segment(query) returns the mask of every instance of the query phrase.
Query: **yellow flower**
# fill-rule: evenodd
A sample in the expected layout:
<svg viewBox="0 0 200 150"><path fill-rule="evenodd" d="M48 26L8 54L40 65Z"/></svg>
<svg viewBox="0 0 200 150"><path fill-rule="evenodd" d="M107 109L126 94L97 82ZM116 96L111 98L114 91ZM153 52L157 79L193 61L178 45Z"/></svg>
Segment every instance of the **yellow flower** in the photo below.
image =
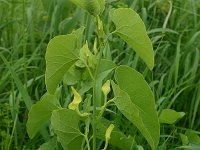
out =
<svg viewBox="0 0 200 150"><path fill-rule="evenodd" d="M103 150L106 150L108 145L108 141L110 140L110 136L113 129L114 129L114 125L112 124L111 123L109 127L108 127L106 131L105 138L106 142L105 140L105 145Z"/></svg>
<svg viewBox="0 0 200 150"><path fill-rule="evenodd" d="M102 91L103 91L105 97L107 97L107 96L111 89L110 88L110 80L107 80L102 87Z"/></svg>
<svg viewBox="0 0 200 150"><path fill-rule="evenodd" d="M76 107L77 109L81 101L81 97L77 91L72 87L71 87L73 95L74 93L74 98L72 102L69 104L68 108L72 110L76 110Z"/></svg>
<svg viewBox="0 0 200 150"><path fill-rule="evenodd" d="M107 128L105 136L107 143L110 139L110 136L113 129L114 129L114 125L113 124L109 124L111 125Z"/></svg>

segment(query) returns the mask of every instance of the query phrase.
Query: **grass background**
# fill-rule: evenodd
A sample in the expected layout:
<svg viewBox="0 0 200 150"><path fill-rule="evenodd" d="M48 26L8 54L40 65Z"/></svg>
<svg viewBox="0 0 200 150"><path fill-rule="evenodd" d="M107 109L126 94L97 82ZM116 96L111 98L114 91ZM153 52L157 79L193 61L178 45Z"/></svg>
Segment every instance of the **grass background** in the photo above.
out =
<svg viewBox="0 0 200 150"><path fill-rule="evenodd" d="M155 52L155 66L152 72L148 70L137 55L122 41L114 40L110 41L111 57L117 64L125 64L137 69L143 74L154 92L158 112L165 108L169 108L187 113L184 117L174 125L161 125L160 149L173 149L184 145L184 139L186 132L192 130L193 138L188 140L193 144L191 149L198 148L200 141L199 136L200 132L200 51L200 0L171 0L170 2L166 0L107 0L112 7L131 7L139 14L145 23L149 35L152 41ZM32 104L39 100L45 92L44 76L45 70L45 61L44 57L48 41L53 37L57 35L70 33L73 29L86 24L88 17L81 9L77 8L67 0L0 0L0 149L37 149L39 145L48 139L49 135L45 132L31 140L27 137L26 128L27 114ZM93 25L89 21L88 34L93 32ZM87 36L88 40L91 41L93 37ZM103 23L106 25L106 18ZM105 30L109 30L107 26Z"/></svg>

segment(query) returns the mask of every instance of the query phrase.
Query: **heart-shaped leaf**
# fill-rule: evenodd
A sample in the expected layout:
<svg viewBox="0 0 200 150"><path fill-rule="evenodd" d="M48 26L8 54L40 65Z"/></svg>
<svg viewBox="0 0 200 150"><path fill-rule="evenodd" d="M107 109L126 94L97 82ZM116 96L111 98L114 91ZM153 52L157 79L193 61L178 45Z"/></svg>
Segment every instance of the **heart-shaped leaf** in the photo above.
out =
<svg viewBox="0 0 200 150"><path fill-rule="evenodd" d="M67 109L59 109L61 110L57 110L53 111L51 119L51 123L53 131L57 134L57 140L61 143L62 147L66 150L80 150L82 146L82 143L84 139L83 135L80 131L79 128L79 124L80 118L75 111Z"/></svg>
<svg viewBox="0 0 200 150"><path fill-rule="evenodd" d="M75 50L76 50L77 44L77 39L75 35L70 34L68 35L62 35L54 37L49 43L47 47L47 51L45 56L46 62L46 69L45 80L47 89L49 93L54 94L55 91L58 85L62 79L64 75L68 70L78 59L78 55Z"/></svg>
<svg viewBox="0 0 200 150"><path fill-rule="evenodd" d="M60 108L61 108L59 101L56 97L57 96L52 95L48 93L46 93L41 99L40 101L39 101L31 107L31 108L28 115L27 127L27 131L30 138L33 138L35 135L43 125L49 121L53 110Z"/></svg>
<svg viewBox="0 0 200 150"><path fill-rule="evenodd" d="M152 69L154 65L154 54L152 45L150 40L147 34L145 26L142 20L136 12L129 8L121 8L112 10L111 9L110 16L116 27L116 31L113 33L116 33L118 35L130 45L137 53L140 56L150 69Z"/></svg>
<svg viewBox="0 0 200 150"><path fill-rule="evenodd" d="M115 76L115 78L119 86L112 84L114 92L116 98L115 103L118 108L125 116L130 121L139 129L142 134L146 139L152 148L154 150L155 150L159 142L160 130L157 113L155 107L155 103L153 95L150 88L145 80L141 74L133 69L129 67L125 66L121 66L116 69Z"/></svg>

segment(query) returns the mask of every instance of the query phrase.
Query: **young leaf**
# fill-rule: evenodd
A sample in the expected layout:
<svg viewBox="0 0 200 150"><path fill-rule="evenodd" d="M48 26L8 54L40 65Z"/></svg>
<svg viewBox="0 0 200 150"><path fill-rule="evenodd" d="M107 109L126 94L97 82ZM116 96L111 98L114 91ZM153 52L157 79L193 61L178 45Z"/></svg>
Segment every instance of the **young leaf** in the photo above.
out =
<svg viewBox="0 0 200 150"><path fill-rule="evenodd" d="M84 63L85 65L86 63L89 67L93 68L91 67L95 67L96 62L96 58L95 57L91 52L88 46L88 45L87 41L86 43L80 50L80 54L79 52L80 58Z"/></svg>
<svg viewBox="0 0 200 150"><path fill-rule="evenodd" d="M157 149L156 148L159 142L160 130L157 113L155 107L155 103L153 95L150 88L145 80L141 74L133 69L129 67L123 66L121 66L116 69L115 76L115 78L119 86L120 87L114 86L115 90L115 95L117 98L119 103L118 106L121 105L120 107L121 111L127 111L128 115L124 114L133 124L135 124L142 134L146 139L153 149ZM118 96L121 95L120 97Z"/></svg>
<svg viewBox="0 0 200 150"><path fill-rule="evenodd" d="M39 101L31 107L30 111L28 115L27 127L27 131L30 138L33 138L35 135L44 124L48 122L51 116L53 110L58 109L61 107L59 101L56 97L56 96L46 93L41 99L40 101Z"/></svg>
<svg viewBox="0 0 200 150"><path fill-rule="evenodd" d="M56 133L58 142L60 142L63 148L67 150L80 150L82 145L82 142L84 138L82 133L80 132L79 127L79 121L80 119L76 112L72 110L66 109L59 109L61 110L57 110L53 111L51 119L51 123L53 131Z"/></svg>
<svg viewBox="0 0 200 150"><path fill-rule="evenodd" d="M92 95L91 94L87 94L83 104L83 110L84 112L88 112L89 113L90 112L91 102Z"/></svg>
<svg viewBox="0 0 200 150"><path fill-rule="evenodd" d="M76 30L75 30L71 33L76 36L77 40L77 48L81 48L81 45L83 33L85 29L85 28L86 27L82 26Z"/></svg>
<svg viewBox="0 0 200 150"><path fill-rule="evenodd" d="M77 39L75 35L70 34L68 35L63 35L54 37L49 43L47 47L47 51L45 56L46 62L46 68L45 81L47 89L49 93L54 94L55 90L62 79L64 75L67 71L78 59L78 57L75 50L77 46Z"/></svg>
<svg viewBox="0 0 200 150"><path fill-rule="evenodd" d="M80 95L82 95L91 89L93 85L93 81L91 80L85 80L81 82L81 87L79 91Z"/></svg>
<svg viewBox="0 0 200 150"><path fill-rule="evenodd" d="M169 109L163 109L159 117L159 121L160 123L173 124L178 120L184 116L186 114L183 112L176 112L175 110Z"/></svg>
<svg viewBox="0 0 200 150"><path fill-rule="evenodd" d="M72 34L76 36L79 42L82 38L83 34L83 33L85 29L84 25L83 27L82 25L81 27L77 29L72 31Z"/></svg>
<svg viewBox="0 0 200 150"><path fill-rule="evenodd" d="M104 80L108 75L110 73L117 67L115 63L109 60L103 59L101 59L100 62L98 69L97 80L97 90L101 89L102 85L103 78ZM82 79L85 80L82 84L82 86L79 92L80 94L81 95L85 93L87 91L92 88L93 83L89 80L91 80L89 75L88 71L84 71L86 72L84 73L88 75L85 78L84 75L85 76L83 73L82 78ZM101 94L102 94L101 92L97 92L97 99L100 100L101 100ZM96 105L100 106L100 101L96 102L99 103ZM83 78L84 77L84 79Z"/></svg>
<svg viewBox="0 0 200 150"><path fill-rule="evenodd" d="M72 2L83 9L88 12L92 15L96 16L103 12L103 11L105 8L105 0L71 0Z"/></svg>
<svg viewBox="0 0 200 150"><path fill-rule="evenodd" d="M130 137L125 136L116 126L112 131L112 134L110 136L110 140L108 141L110 144L115 146L119 148L119 149L126 150L133 150L133 149L136 145L134 140L133 137L129 136ZM104 140L105 140L105 136L107 128L108 128L111 123L110 121L104 118L100 118L102 119L98 120L97 125L97 138Z"/></svg>
<svg viewBox="0 0 200 150"><path fill-rule="evenodd" d="M150 40L147 34L145 26L142 20L136 12L129 8L121 8L113 10L110 13L111 20L113 21L116 27L116 31L113 33L115 33L121 37L124 40L134 49L147 65L150 69L152 69L154 65L154 54L152 45Z"/></svg>

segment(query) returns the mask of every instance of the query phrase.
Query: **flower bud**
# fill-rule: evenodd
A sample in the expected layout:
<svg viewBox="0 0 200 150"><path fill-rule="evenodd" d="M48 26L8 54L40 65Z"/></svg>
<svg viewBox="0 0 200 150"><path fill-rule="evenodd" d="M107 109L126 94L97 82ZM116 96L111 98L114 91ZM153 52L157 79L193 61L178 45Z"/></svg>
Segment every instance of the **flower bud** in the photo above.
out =
<svg viewBox="0 0 200 150"><path fill-rule="evenodd" d="M114 129L114 125L112 124L110 124L106 131L105 138L107 142L110 140L110 136L113 129Z"/></svg>
<svg viewBox="0 0 200 150"><path fill-rule="evenodd" d="M110 80L107 80L102 87L102 91L103 91L105 97L107 97L108 93L111 91L110 86Z"/></svg>

